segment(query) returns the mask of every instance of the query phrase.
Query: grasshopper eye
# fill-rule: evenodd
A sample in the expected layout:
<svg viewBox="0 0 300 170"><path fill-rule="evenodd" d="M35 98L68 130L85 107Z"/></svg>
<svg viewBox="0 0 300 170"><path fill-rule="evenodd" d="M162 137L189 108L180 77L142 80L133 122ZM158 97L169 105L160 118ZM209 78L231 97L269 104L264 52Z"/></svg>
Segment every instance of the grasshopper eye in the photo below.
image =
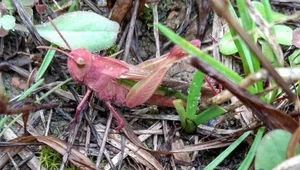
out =
<svg viewBox="0 0 300 170"><path fill-rule="evenodd" d="M85 60L83 58L79 57L76 61L76 62L78 66L79 67L83 67L85 64Z"/></svg>

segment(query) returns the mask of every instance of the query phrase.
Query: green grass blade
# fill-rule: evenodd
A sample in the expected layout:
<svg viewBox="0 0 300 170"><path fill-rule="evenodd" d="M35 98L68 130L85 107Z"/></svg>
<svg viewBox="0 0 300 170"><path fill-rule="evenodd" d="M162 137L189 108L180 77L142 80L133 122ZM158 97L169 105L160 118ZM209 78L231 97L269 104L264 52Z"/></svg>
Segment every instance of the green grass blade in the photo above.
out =
<svg viewBox="0 0 300 170"><path fill-rule="evenodd" d="M223 114L227 112L228 111L222 108L223 107L216 106L212 106L210 107L198 114L196 116L194 120L197 126L210 120Z"/></svg>
<svg viewBox="0 0 300 170"><path fill-rule="evenodd" d="M183 103L181 99L177 99L173 101L173 104L179 116L181 124L182 127L186 127L186 114L185 109L183 105Z"/></svg>
<svg viewBox="0 0 300 170"><path fill-rule="evenodd" d="M1 119L0 124L0 128L2 128L4 124L8 119L8 116L6 115Z"/></svg>
<svg viewBox="0 0 300 170"><path fill-rule="evenodd" d="M252 131L247 131L249 132L246 132L242 135L234 142L224 151L208 165L203 169L206 170L211 170L215 169L215 167L219 165L238 145L240 145L241 141L242 143L243 141Z"/></svg>
<svg viewBox="0 0 300 170"><path fill-rule="evenodd" d="M238 52L241 58L244 71L246 75L256 72L261 69L260 68L260 64L258 60L251 51L245 43L245 42L240 39L235 39L234 42L238 50ZM243 28L248 31L253 29L255 25L255 24L251 19L248 13L245 2L244 0L237 0L237 4L242 23ZM256 93L263 90L263 86L262 82L256 82L254 85L256 89ZM229 8L230 12L235 18L236 16L235 12L232 6L230 4ZM230 32L233 37L238 35L230 28ZM249 36L254 40L253 34Z"/></svg>
<svg viewBox="0 0 300 170"><path fill-rule="evenodd" d="M186 117L192 120L195 118L197 108L200 96L201 88L203 84L204 74L199 71L196 71L193 78L191 83L190 85L189 92L187 100L186 111Z"/></svg>
<svg viewBox="0 0 300 170"><path fill-rule="evenodd" d="M39 80L28 89L19 97L18 101L23 100L24 99L32 93L32 91L33 91L43 83L44 79L45 78L43 78Z"/></svg>
<svg viewBox="0 0 300 170"><path fill-rule="evenodd" d="M54 87L46 93L43 95L37 100L36 99L36 103L38 103L42 100L48 96L57 89L61 87L63 85L72 80L72 78L68 78L68 79L60 83Z"/></svg>
<svg viewBox="0 0 300 170"><path fill-rule="evenodd" d="M263 0L261 1L264 6L264 8L266 15L266 20L270 23L274 22L273 21L273 13L270 2L268 1L270 0Z"/></svg>
<svg viewBox="0 0 300 170"><path fill-rule="evenodd" d="M16 121L22 117L22 114L21 114L17 116L7 125L8 126L4 128L2 132L0 132L0 139L2 137L6 130L12 126Z"/></svg>
<svg viewBox="0 0 300 170"><path fill-rule="evenodd" d="M173 101L174 106L178 114L179 114L181 125L186 133L191 133L195 132L195 131L197 127L197 126L194 121L193 119L190 119L186 117L186 115L185 108L184 108L182 100L178 99L177 99Z"/></svg>
<svg viewBox="0 0 300 170"><path fill-rule="evenodd" d="M196 47L191 44L183 38L178 35L168 28L158 23L156 23L156 24L158 28L165 36L178 45L187 52L193 56L196 56L200 58L212 66L216 69L223 75L227 77L231 80L235 82L240 82L243 78L236 73L219 62L217 61L209 55L205 53ZM252 87L250 87L249 90L252 93L256 92L254 91L256 90Z"/></svg>
<svg viewBox="0 0 300 170"><path fill-rule="evenodd" d="M36 80L37 81L41 79L45 72L48 68L54 56L56 51L54 50L48 50L40 67L37 73ZM51 47L53 47L52 44Z"/></svg>
<svg viewBox="0 0 300 170"><path fill-rule="evenodd" d="M263 127L259 128L252 145L246 157L243 161L238 169L239 170L248 170L250 167L251 163L252 163L256 153L258 147L263 135L265 128L266 127Z"/></svg>
<svg viewBox="0 0 300 170"><path fill-rule="evenodd" d="M247 9L245 0L238 0L236 1L239 13L239 15L241 19L242 25L245 30L251 30L253 29L255 24L254 23L250 17ZM251 35L250 36L253 40L253 35Z"/></svg>

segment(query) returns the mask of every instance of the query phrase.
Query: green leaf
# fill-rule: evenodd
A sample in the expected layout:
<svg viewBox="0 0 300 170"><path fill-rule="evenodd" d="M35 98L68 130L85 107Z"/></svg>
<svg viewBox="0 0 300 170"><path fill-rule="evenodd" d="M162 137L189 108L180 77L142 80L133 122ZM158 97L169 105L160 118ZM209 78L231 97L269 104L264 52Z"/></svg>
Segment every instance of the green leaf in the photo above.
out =
<svg viewBox="0 0 300 170"><path fill-rule="evenodd" d="M26 13L30 18L32 21L33 17L33 11L31 7L26 7L25 5L24 9Z"/></svg>
<svg viewBox="0 0 300 170"><path fill-rule="evenodd" d="M288 46L292 45L292 35L293 31L290 27L283 25L275 25L274 28L276 38L279 44L283 45L287 45Z"/></svg>
<svg viewBox="0 0 300 170"><path fill-rule="evenodd" d="M8 30L12 29L13 28L14 28L16 23L15 22L16 20L14 16L9 15L5 15L1 18L0 19L0 25L1 25L3 29Z"/></svg>
<svg viewBox="0 0 300 170"><path fill-rule="evenodd" d="M264 55L272 64L273 65L278 66L277 58L276 57L273 52L273 51L270 46L269 43L265 42L267 41L262 40L258 42L261 44L262 51Z"/></svg>
<svg viewBox="0 0 300 170"><path fill-rule="evenodd" d="M292 37L293 31L290 27L283 25L276 25L272 28L274 28L274 32L276 37L276 41L277 40L279 44L283 45L287 45L288 46L292 45ZM262 35L261 33L260 37L264 39L266 39L265 35Z"/></svg>
<svg viewBox="0 0 300 170"><path fill-rule="evenodd" d="M67 41L70 45L72 49L83 47L90 51L101 50L109 48L116 40L119 29L119 24L93 12L81 11L73 12L62 15L55 19L53 21L56 26ZM41 25L35 25L40 35L47 40L64 48L68 48L52 25L49 22Z"/></svg>
<svg viewBox="0 0 300 170"><path fill-rule="evenodd" d="M234 54L238 52L238 50L235 45L234 40L233 42L231 34L228 30L228 32L226 32L223 36L220 41L220 47L219 45L220 52L224 55L230 55Z"/></svg>
<svg viewBox="0 0 300 170"><path fill-rule="evenodd" d="M252 3L259 12L260 12L264 19L267 19L267 16L264 5L260 2L256 1L252 1ZM271 12L273 21L281 20L282 19L288 16L285 15L274 11L273 11Z"/></svg>
<svg viewBox="0 0 300 170"><path fill-rule="evenodd" d="M11 1L13 0L2 0L2 3L5 9L10 10L16 9L15 8L15 6L13 2Z"/></svg>
<svg viewBox="0 0 300 170"><path fill-rule="evenodd" d="M286 131L277 129L272 131L265 135L260 143L256 154L255 163L255 169L271 169L286 159L286 153L289 142L292 136L292 134ZM298 144L296 151L296 153L300 153L300 148Z"/></svg>

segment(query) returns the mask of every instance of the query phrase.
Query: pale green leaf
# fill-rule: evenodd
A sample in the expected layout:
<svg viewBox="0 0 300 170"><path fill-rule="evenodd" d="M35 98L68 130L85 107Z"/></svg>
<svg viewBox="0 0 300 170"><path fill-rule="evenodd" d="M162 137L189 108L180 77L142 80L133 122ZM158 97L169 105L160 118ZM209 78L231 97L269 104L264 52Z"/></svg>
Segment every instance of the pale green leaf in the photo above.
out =
<svg viewBox="0 0 300 170"><path fill-rule="evenodd" d="M289 142L292 136L292 134L286 131L277 129L270 132L264 136L260 143L256 154L255 165L255 169L271 169L286 159L286 153L288 145ZM296 150L296 153L300 153L300 149L299 144Z"/></svg>
<svg viewBox="0 0 300 170"><path fill-rule="evenodd" d="M93 12L80 11L68 13L57 18L53 20L54 23L59 30L70 45L72 49L83 47L90 51L101 50L109 48L116 40L119 29L119 24ZM35 26L39 33L43 38L63 48L68 48L52 25L49 22L44 24Z"/></svg>
<svg viewBox="0 0 300 170"><path fill-rule="evenodd" d="M238 51L233 40L232 39L231 33L229 32L230 31L226 32L223 36L220 41L220 47L219 45L220 52L224 55L231 55L237 53Z"/></svg>
<svg viewBox="0 0 300 170"><path fill-rule="evenodd" d="M8 15L4 15L0 20L1 20L1 24L2 28L6 30L10 30L10 29L14 28L16 23L15 22L16 20L14 16Z"/></svg>

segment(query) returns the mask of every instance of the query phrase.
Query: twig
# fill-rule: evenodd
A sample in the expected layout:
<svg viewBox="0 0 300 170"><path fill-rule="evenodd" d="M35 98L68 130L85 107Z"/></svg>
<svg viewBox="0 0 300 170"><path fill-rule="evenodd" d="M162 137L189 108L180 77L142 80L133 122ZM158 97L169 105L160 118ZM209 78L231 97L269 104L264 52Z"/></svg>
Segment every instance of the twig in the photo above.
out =
<svg viewBox="0 0 300 170"><path fill-rule="evenodd" d="M157 7L158 3L155 3L153 7L153 21L154 29L153 28L154 33L156 48L156 57L162 56L160 54L160 47L159 34L158 29L156 25L154 23L158 23L158 14Z"/></svg>
<svg viewBox="0 0 300 170"><path fill-rule="evenodd" d="M105 132L103 136L102 142L99 152L96 163L96 167L99 167L102 159L103 153L105 149L107 138L111 124L113 115L114 114L110 113L107 121Z"/></svg>
<svg viewBox="0 0 300 170"><path fill-rule="evenodd" d="M137 12L139 5L139 0L137 0L134 2L134 6L133 11L131 17L129 29L126 40L125 49L123 55L123 59L124 61L128 61L129 57L128 57L131 44L133 34L134 30L135 22L136 22Z"/></svg>

